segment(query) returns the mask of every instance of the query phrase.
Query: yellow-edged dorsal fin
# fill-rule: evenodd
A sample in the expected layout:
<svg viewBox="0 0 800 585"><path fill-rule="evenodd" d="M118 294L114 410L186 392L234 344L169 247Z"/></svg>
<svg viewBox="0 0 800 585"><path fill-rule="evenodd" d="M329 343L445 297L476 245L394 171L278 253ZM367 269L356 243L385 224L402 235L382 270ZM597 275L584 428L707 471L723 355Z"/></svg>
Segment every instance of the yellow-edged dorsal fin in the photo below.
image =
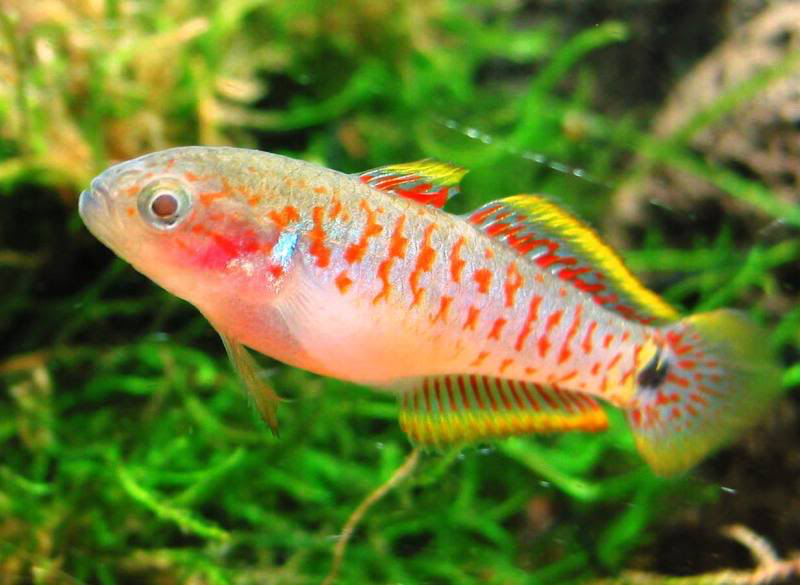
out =
<svg viewBox="0 0 800 585"><path fill-rule="evenodd" d="M442 208L448 200L458 193L458 185L467 171L458 166L429 159L424 159L418 161L384 166L362 172L358 176L361 181L379 190L387 192L422 203Z"/></svg>
<svg viewBox="0 0 800 585"><path fill-rule="evenodd" d="M566 283L590 295L599 304L625 318L647 323L666 323L680 318L677 311L657 295L645 287L630 271L616 252L603 242L592 228L543 197L534 195L517 195L488 203L468 215L466 219L489 236L500 241L540 267L559 277Z"/></svg>

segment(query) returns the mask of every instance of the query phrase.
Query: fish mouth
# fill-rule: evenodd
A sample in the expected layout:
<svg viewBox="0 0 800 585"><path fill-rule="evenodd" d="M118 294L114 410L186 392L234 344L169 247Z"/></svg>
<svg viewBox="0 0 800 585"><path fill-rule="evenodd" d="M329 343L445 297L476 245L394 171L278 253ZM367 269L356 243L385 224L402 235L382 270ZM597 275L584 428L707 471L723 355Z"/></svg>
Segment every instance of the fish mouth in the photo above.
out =
<svg viewBox="0 0 800 585"><path fill-rule="evenodd" d="M109 189L96 177L91 183L89 188L81 192L78 203L78 212L84 224L91 233L108 247L112 248L112 224L116 224L112 210L112 204Z"/></svg>
<svg viewBox="0 0 800 585"><path fill-rule="evenodd" d="M89 226L99 212L108 214L109 204L109 193L106 187L96 177L91 183L89 189L84 190L80 195L78 205L79 214L86 225Z"/></svg>

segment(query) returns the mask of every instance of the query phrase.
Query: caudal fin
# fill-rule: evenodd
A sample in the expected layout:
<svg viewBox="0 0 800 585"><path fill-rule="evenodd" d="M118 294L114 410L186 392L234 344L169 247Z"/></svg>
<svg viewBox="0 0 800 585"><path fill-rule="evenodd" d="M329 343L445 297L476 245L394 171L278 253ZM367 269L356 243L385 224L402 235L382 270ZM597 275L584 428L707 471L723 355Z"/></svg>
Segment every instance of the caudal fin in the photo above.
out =
<svg viewBox="0 0 800 585"><path fill-rule="evenodd" d="M767 348L767 335L743 314L732 310L719 310L688 317L662 329L659 348L637 374L637 389L634 403L627 413L638 449L649 464L657 473L667 475L684 471L758 421L781 391L780 373Z"/></svg>

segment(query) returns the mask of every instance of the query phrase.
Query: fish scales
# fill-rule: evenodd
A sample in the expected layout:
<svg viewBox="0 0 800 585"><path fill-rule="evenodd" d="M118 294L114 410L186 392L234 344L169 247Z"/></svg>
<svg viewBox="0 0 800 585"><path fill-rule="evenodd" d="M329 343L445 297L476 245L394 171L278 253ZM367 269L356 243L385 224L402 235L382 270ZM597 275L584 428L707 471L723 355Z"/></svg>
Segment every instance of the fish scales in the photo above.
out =
<svg viewBox="0 0 800 585"><path fill-rule="evenodd" d="M459 372L508 377L535 382L559 382L591 392L620 386L624 372L634 369L632 346L645 340L646 328L625 322L620 329L618 319L586 299L580 292L565 288L560 280L535 265L520 262L518 257L462 220L431 207L423 207L365 186L353 178L331 171L329 176L315 175L331 192L316 194L302 203L310 210L322 208L322 244L330 250L330 261L321 264L312 249L315 240L306 234L301 240L298 260L307 269L308 286L318 289L320 303L343 296L354 305L374 340L373 323L386 323L393 331L403 326L415 332L405 348L393 336L383 341L392 352L364 349L363 359L379 366L382 377L362 377L346 357L329 347L330 369L325 373L366 383L387 384L399 378L423 374ZM408 242L404 255L392 255L392 236L398 224L403 228L399 235ZM457 282L452 277L453 251L460 241L459 257L465 263ZM414 359L415 369L397 358L395 352L410 356L421 353L429 360ZM285 201L300 204L292 178ZM536 317L528 322L530 305L533 298L541 298ZM588 353L575 339L585 339L599 338ZM594 375L584 365L587 357L602 365ZM392 258L386 280L381 279L381 265ZM601 381L616 364L619 368L605 384ZM466 326L474 310L479 311L474 326ZM625 363L613 364L616 355L627 356ZM486 288L482 289L480 274L488 274ZM508 295L509 286L518 286L512 298ZM345 274L348 287L336 283ZM390 354L390 362L381 364L380 358ZM330 210L341 205L342 211L333 215ZM624 331L630 333L627 341L621 342ZM602 344L610 333L613 343ZM363 246L363 254L353 254Z"/></svg>

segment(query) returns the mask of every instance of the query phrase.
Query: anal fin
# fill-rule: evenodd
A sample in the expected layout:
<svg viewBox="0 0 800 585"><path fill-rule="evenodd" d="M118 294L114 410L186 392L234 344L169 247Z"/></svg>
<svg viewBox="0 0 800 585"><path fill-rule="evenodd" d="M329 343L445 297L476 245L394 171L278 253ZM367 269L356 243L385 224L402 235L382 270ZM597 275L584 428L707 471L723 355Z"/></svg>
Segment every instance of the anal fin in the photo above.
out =
<svg viewBox="0 0 800 585"><path fill-rule="evenodd" d="M414 381L401 397L400 424L413 443L424 446L435 446L464 443L516 435L574 430L597 431L606 429L608 424L605 412L590 395L563 390L556 387L498 378L470 375L425 376Z"/></svg>

